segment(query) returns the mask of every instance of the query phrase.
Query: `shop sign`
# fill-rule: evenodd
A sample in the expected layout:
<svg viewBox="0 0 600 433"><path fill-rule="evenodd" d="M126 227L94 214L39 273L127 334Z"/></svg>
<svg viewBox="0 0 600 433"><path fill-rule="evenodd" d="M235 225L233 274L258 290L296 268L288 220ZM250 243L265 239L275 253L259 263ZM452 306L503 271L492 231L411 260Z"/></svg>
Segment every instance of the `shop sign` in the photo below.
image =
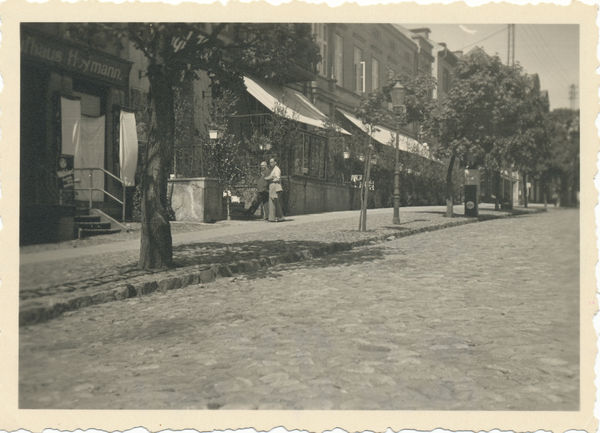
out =
<svg viewBox="0 0 600 433"><path fill-rule="evenodd" d="M59 155L58 160L57 172L59 184L59 189L70 189L74 188L74 155Z"/></svg>
<svg viewBox="0 0 600 433"><path fill-rule="evenodd" d="M129 74L132 63L114 56L54 38L48 35L44 35L25 30L21 31L21 52L30 58L53 66L83 74L87 76L99 79L121 86L126 86L129 81Z"/></svg>

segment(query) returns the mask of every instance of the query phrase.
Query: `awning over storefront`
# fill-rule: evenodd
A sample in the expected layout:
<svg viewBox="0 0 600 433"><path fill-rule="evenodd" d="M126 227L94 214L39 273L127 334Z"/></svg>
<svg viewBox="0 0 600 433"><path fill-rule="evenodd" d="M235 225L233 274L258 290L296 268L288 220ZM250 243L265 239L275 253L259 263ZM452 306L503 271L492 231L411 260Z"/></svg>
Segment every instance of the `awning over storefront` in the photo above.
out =
<svg viewBox="0 0 600 433"><path fill-rule="evenodd" d="M422 156L427 158L431 158L430 152L427 146L410 137L400 134L399 137L399 149L404 151ZM382 126L377 125L373 134L373 138L381 144L395 147L396 132ZM339 109L337 110L355 125L363 131L367 132L367 129L363 122L348 112Z"/></svg>
<svg viewBox="0 0 600 433"><path fill-rule="evenodd" d="M272 84L260 83L248 77L244 77L245 84L249 93L271 111L275 111L275 107L282 106L286 109L285 116L292 119L308 125L324 128L328 120L327 116L316 107L303 95L299 92L285 87ZM351 135L350 133L340 128L340 132L346 135Z"/></svg>

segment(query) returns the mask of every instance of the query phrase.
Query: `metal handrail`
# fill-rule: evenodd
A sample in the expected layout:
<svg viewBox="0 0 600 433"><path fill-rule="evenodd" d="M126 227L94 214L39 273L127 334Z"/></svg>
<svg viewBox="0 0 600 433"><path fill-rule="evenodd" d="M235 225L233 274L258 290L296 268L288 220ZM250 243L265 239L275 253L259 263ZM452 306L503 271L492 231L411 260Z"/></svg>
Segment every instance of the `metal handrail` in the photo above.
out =
<svg viewBox="0 0 600 433"><path fill-rule="evenodd" d="M85 168L74 168L74 171L88 171L90 172L89 176L92 177L93 170L99 170L110 176L122 184L123 192L123 199L122 201L118 199L107 191L102 188L96 188L92 187L92 182L90 181L90 188L74 188L74 190L85 190L89 191L89 208L92 209L92 191L100 191L112 198L120 204L122 205L122 220L125 221L126 201L126 187L123 181L113 174L103 168L99 167L87 167Z"/></svg>

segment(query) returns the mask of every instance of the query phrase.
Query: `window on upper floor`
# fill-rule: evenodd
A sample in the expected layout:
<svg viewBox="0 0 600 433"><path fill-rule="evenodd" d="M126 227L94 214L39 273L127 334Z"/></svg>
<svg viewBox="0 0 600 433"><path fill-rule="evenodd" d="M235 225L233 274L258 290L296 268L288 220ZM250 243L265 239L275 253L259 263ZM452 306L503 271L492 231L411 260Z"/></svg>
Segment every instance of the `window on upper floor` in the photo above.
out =
<svg viewBox="0 0 600 433"><path fill-rule="evenodd" d="M393 69L388 66L387 69L386 83L392 83L395 79L396 73Z"/></svg>
<svg viewBox="0 0 600 433"><path fill-rule="evenodd" d="M312 25L313 33L315 37L315 41L320 49L320 53L322 58L321 62L317 66L318 72L323 75L328 76L328 29L327 24L319 23L313 23Z"/></svg>
<svg viewBox="0 0 600 433"><path fill-rule="evenodd" d="M449 71L445 68L443 68L442 73L442 90L447 93L450 91L451 85L451 75Z"/></svg>
<svg viewBox="0 0 600 433"><path fill-rule="evenodd" d="M343 86L343 38L336 34L334 40L335 40L334 53L334 66L333 77L338 81L338 85Z"/></svg>
<svg viewBox="0 0 600 433"><path fill-rule="evenodd" d="M392 40L390 40L389 47L390 45L390 49L393 53L396 49L396 45L394 41Z"/></svg>
<svg viewBox="0 0 600 433"><path fill-rule="evenodd" d="M371 91L374 92L379 89L380 81L380 63L378 59L374 58L372 58L371 73Z"/></svg>
<svg viewBox="0 0 600 433"><path fill-rule="evenodd" d="M390 84L395 82L396 74L396 73L393 69L388 66L387 71L386 84ZM393 109L393 105L391 101L387 101L387 107L391 112Z"/></svg>
<svg viewBox="0 0 600 433"><path fill-rule="evenodd" d="M360 93L365 92L365 63L363 60L363 54L361 49L357 47L354 47L354 57L353 61L354 67L354 91Z"/></svg>

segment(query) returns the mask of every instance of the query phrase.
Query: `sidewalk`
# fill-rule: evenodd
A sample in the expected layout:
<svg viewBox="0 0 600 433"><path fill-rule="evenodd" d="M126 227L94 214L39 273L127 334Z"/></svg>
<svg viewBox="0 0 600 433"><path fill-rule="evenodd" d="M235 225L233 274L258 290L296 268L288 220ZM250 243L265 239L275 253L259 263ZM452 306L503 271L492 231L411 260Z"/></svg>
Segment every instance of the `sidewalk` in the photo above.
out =
<svg viewBox="0 0 600 433"><path fill-rule="evenodd" d="M139 239L95 245L82 248L69 247L27 253L25 247L20 257L20 326L46 321L65 312L96 304L125 299L158 291L165 291L192 285L200 285L221 277L231 277L237 273L251 272L280 263L294 262L347 250L355 247L448 227L477 222L477 218L464 218L464 206L455 206L455 219L444 218L445 206L401 208L401 224L397 226L391 224L393 210L389 208L368 210L368 232L357 231L359 211L351 211L293 216L281 223L265 223L259 220L241 221L223 221L210 226L204 225L194 232L173 234L174 256L174 269L151 271L138 269ZM493 205L483 205L480 209L480 220L538 211L544 208L534 205L528 209L518 208L511 212L493 211Z"/></svg>

